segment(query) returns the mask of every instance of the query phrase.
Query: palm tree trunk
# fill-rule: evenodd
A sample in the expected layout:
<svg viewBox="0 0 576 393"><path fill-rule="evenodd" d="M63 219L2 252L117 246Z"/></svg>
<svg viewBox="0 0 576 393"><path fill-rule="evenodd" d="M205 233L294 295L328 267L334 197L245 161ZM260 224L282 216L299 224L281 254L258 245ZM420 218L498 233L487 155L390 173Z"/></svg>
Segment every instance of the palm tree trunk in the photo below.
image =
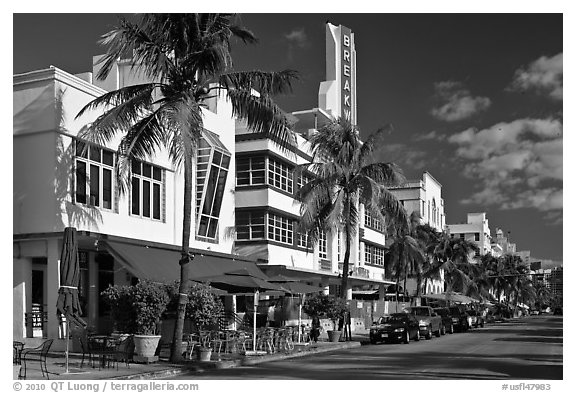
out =
<svg viewBox="0 0 576 393"><path fill-rule="evenodd" d="M351 245L351 235L348 226L344 224L345 238L345 244L346 248L344 256L343 266L343 270L341 282L341 290L340 297L346 300L347 296L348 283L349 269L350 251Z"/></svg>
<svg viewBox="0 0 576 393"><path fill-rule="evenodd" d="M188 153L184 160L184 200L182 246L181 251L182 257L179 262L181 267L180 270L180 278L177 317L175 325L173 339L171 347L171 362L177 362L182 360L182 342L185 314L186 306L188 302L188 293L190 286L189 277L190 263L194 256L189 254L189 243L191 231L192 207L192 158Z"/></svg>

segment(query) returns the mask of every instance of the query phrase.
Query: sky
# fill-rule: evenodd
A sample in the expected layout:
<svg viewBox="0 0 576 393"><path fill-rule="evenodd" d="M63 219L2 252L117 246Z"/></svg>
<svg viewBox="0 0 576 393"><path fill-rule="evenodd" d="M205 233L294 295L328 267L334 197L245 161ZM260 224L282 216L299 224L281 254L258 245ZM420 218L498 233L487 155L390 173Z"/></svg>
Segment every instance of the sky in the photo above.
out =
<svg viewBox="0 0 576 393"><path fill-rule="evenodd" d="M318 107L318 87L325 78L325 23L341 24L350 28L356 37L358 122L363 138L383 125L391 124L393 128L376 154L378 160L397 162L409 179L419 179L426 170L441 183L447 224L464 223L468 212L486 212L493 237L497 227L509 233L518 250L530 250L533 257L563 262L563 14L543 13L521 14L433 14L349 13L329 14L317 12L312 14L240 14L240 22L259 38L259 44L247 46L235 41L232 51L235 69L277 71L288 68L298 71L300 78L290 95L276 98L279 105L288 112ZM13 74L55 66L70 73L91 71L92 56L105 51L96 41L118 22L118 14L13 14Z"/></svg>

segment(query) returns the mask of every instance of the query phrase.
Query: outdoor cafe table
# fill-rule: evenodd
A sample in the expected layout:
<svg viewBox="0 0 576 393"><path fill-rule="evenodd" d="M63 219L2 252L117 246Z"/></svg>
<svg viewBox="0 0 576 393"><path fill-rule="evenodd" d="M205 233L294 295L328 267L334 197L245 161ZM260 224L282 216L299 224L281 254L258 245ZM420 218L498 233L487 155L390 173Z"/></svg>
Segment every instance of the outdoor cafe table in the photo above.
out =
<svg viewBox="0 0 576 393"><path fill-rule="evenodd" d="M103 367L109 366L109 362L115 358L116 354L116 347L119 342L119 338L110 336L102 335L93 335L88 337L88 346L90 351L93 355L98 356L99 362L99 369Z"/></svg>

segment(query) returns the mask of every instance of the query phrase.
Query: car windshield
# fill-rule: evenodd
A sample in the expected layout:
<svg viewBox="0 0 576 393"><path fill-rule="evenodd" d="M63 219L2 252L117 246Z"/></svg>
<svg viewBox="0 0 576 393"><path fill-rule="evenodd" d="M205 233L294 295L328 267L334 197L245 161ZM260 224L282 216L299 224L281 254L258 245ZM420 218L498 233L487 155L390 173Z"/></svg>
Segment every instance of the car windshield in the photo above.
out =
<svg viewBox="0 0 576 393"><path fill-rule="evenodd" d="M459 316L460 314L460 310L457 308L451 308L450 311L451 314L455 316Z"/></svg>
<svg viewBox="0 0 576 393"><path fill-rule="evenodd" d="M424 308L411 308L410 311L411 314L418 316L429 316L429 312L428 309Z"/></svg>
<svg viewBox="0 0 576 393"><path fill-rule="evenodd" d="M442 309L434 309L435 312L439 315L444 316L448 314L448 310Z"/></svg>
<svg viewBox="0 0 576 393"><path fill-rule="evenodd" d="M389 322L403 322L409 319L407 315L393 315L386 321Z"/></svg>

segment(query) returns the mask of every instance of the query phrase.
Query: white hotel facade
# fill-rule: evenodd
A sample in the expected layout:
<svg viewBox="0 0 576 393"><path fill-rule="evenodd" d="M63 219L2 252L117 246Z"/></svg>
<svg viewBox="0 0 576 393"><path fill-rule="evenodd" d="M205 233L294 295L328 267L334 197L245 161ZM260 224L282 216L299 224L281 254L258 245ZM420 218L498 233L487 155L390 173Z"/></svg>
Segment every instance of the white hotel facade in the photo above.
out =
<svg viewBox="0 0 576 393"><path fill-rule="evenodd" d="M76 120L76 114L89 102L108 91L140 82L142 76L131 74L131 60L120 60L106 81L93 80L92 73L73 75L54 67L13 76L13 216L13 338L32 341L35 337L59 338L59 323L56 317L59 261L64 227L73 226L78 230L81 275L79 293L88 325L96 331L109 332L113 324L98 294L110 284L130 284L138 277L168 282L179 278L179 250L182 234L183 178L163 150L146 162L132 162L129 192L120 195L114 177L118 139L105 146L90 145L85 154L77 134L102 113L91 111ZM281 273L302 278L331 292L336 292L344 253L343 244L337 230L312 248L297 227L300 207L293 196L304 179L293 179L294 166L311 160L307 137L332 117L343 115L356 122L355 65L354 35L346 27L327 24L327 80L320 85L318 108L293 113L298 144L288 155L264 135L250 132L232 117L231 104L222 97L214 98L203 111L205 132L200 146L194 180L196 216L192 223L191 247L197 258L229 269L230 264L257 263L269 274ZM391 282L384 279L384 235L382 225L365 214L360 206L363 219L353 243L349 297L354 289L383 290ZM54 348L64 345L58 339ZM233 310L235 301L226 304Z"/></svg>

